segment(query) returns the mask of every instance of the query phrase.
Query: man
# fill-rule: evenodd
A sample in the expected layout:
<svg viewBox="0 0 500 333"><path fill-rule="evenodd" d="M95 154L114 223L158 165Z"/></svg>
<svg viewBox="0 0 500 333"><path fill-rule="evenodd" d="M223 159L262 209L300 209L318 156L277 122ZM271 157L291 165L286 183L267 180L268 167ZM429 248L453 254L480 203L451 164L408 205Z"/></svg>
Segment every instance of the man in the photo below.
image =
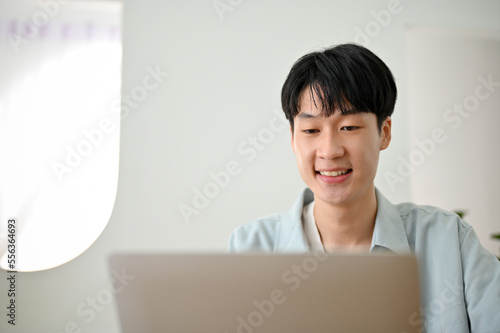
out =
<svg viewBox="0 0 500 333"><path fill-rule="evenodd" d="M257 251L306 253L329 252L339 249L372 252L387 251L400 254L415 253L418 259L422 296L422 317L411 318L418 324L421 320L427 332L500 332L500 265L497 259L482 247L473 229L455 214L436 208L408 203L393 205L375 188L374 182L380 151L387 148L391 140L391 118L397 95L397 91L393 76L387 66L372 52L358 45L346 44L303 56L294 64L282 88L282 106L291 128L292 144L300 175L308 187L302 192L294 206L287 212L260 219L244 225L234 231L229 242L229 250L235 252Z"/></svg>

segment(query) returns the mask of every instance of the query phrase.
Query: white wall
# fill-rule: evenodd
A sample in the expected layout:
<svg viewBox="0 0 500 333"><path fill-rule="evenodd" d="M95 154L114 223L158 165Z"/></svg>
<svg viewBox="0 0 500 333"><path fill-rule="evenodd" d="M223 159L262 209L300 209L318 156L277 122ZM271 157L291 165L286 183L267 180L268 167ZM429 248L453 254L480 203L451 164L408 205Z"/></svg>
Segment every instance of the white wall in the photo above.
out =
<svg viewBox="0 0 500 333"><path fill-rule="evenodd" d="M116 251L220 251L224 249L231 230L240 224L263 215L288 209L303 186L295 166L287 129L274 133L274 137L252 161L246 161L250 155L238 153L238 146L265 129L275 116L273 109L280 110L280 89L290 67L297 58L310 51L333 44L356 40L367 43L356 37L358 30L372 29L368 46L384 60L394 72L401 93L393 119L393 141L389 150L382 153L377 186L394 202L411 200L409 180L391 187L383 176L388 172L397 172L398 155L406 156L410 152L409 125L407 26L416 25L443 28L500 31L500 3L496 1L400 1L394 13L381 25L375 19L376 14L392 5L387 0L339 1L242 1L220 19L211 0L190 2L149 0L125 0L123 26L123 94L130 94L143 80L148 66L170 73L122 122L119 186L114 211L108 226L91 248L72 262L52 270L21 275L19 279L19 324L16 329L23 332L64 332L65 325L72 322L84 332L118 333L116 311L103 297L109 289L106 256ZM179 203L191 204L195 188L202 189L210 180L209 172L219 172L232 160L239 162L241 172L188 223L179 212ZM99 296L103 303L90 310L89 302ZM11 331L3 318L0 322L0 331ZM6 290L6 279L0 279L0 293ZM78 315L77 309L87 311L85 315Z"/></svg>
<svg viewBox="0 0 500 333"><path fill-rule="evenodd" d="M500 201L500 176L498 172L500 133L497 126L500 122L500 34L493 34L486 32L467 32L461 31L414 28L409 31L410 87L410 135L411 151L407 160L413 173L411 180L413 198L417 203L437 205L449 210L466 210L465 219L474 227L483 245L490 251L498 255L499 243L491 238L491 234L500 232L497 205Z"/></svg>

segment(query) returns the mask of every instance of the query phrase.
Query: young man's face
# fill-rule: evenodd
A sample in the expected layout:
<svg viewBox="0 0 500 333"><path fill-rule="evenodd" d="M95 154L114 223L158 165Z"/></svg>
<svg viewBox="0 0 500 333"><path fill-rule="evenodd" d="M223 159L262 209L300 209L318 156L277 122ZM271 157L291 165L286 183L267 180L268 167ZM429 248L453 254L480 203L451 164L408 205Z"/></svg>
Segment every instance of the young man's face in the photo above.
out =
<svg viewBox="0 0 500 333"><path fill-rule="evenodd" d="M347 205L363 199L374 194L374 180L376 173L380 151L388 147L391 137L391 121L390 116L385 120L379 132L376 115L372 113L356 113L343 116L338 110L330 117L320 116L321 106L316 99L318 106L315 105L307 88L302 95L299 114L294 118L294 129L292 133L292 144L301 177L315 195L315 200L335 205Z"/></svg>

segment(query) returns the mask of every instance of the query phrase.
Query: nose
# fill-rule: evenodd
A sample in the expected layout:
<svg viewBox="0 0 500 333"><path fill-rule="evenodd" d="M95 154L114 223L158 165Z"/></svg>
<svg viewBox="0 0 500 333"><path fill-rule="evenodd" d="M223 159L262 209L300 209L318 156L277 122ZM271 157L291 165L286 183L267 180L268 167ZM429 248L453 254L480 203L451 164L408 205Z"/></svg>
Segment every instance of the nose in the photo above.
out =
<svg viewBox="0 0 500 333"><path fill-rule="evenodd" d="M340 137L334 133L330 131L326 132L323 132L321 136L320 140L318 140L317 155L320 158L325 159L329 159L329 160L344 156L345 152L345 148L342 141Z"/></svg>

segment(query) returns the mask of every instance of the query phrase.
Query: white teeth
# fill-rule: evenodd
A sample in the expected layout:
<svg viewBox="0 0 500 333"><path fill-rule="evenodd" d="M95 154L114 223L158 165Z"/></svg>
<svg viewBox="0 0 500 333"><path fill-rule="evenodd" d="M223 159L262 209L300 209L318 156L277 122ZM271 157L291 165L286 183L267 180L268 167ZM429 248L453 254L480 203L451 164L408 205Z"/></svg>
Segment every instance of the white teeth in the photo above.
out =
<svg viewBox="0 0 500 333"><path fill-rule="evenodd" d="M320 174L324 176L338 176L346 174L350 170L341 170L339 171L320 171Z"/></svg>

